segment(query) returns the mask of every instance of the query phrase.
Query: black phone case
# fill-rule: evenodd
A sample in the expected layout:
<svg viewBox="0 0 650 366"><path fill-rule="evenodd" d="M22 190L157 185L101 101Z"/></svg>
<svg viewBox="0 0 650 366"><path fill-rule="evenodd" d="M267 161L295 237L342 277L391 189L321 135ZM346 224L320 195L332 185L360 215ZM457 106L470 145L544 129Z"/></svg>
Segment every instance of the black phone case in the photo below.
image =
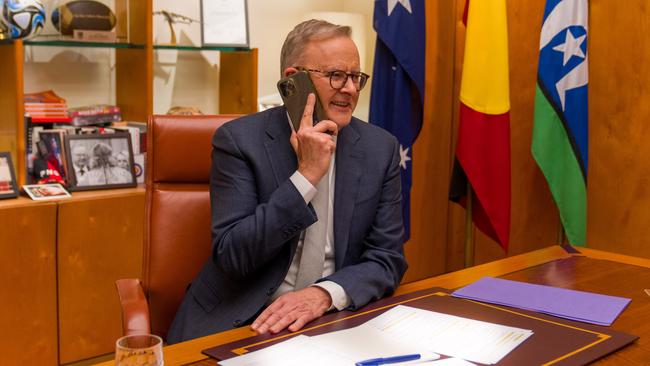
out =
<svg viewBox="0 0 650 366"><path fill-rule="evenodd" d="M299 129L301 120L309 93L314 93L316 97L316 103L314 108L313 119L314 124L326 118L325 113L317 93L307 71L299 71L287 77L280 79L277 84L278 89L287 110L295 131Z"/></svg>

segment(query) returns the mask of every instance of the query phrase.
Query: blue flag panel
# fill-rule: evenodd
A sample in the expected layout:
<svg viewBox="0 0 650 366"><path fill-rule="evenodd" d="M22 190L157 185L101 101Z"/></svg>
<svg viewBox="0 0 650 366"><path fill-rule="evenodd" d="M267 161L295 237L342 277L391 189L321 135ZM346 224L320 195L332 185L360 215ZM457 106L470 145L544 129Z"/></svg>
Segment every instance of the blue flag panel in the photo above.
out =
<svg viewBox="0 0 650 366"><path fill-rule="evenodd" d="M564 124L583 172L585 179L587 175L588 157L588 100L587 13L587 0L549 0L546 4L540 44L540 53L538 75L538 84L551 103Z"/></svg>
<svg viewBox="0 0 650 366"><path fill-rule="evenodd" d="M377 37L372 83L369 119L371 123L378 125L395 135L400 144L400 153L401 157L403 210L406 240L410 237L410 190L412 182L412 146L420 131L422 124L425 66L425 29L424 0L377 0L375 3L373 24Z"/></svg>

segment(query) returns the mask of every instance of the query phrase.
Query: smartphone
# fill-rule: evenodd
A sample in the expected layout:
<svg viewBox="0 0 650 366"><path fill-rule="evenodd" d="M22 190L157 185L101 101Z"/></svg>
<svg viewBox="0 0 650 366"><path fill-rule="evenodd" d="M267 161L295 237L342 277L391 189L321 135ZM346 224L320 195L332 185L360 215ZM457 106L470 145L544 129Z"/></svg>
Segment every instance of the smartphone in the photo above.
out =
<svg viewBox="0 0 650 366"><path fill-rule="evenodd" d="M285 106L287 110L295 131L298 131L309 93L313 93L316 97L316 100L313 115L313 123L315 124L326 118L324 110L309 75L307 71L299 71L289 76L280 79L277 84L278 89Z"/></svg>

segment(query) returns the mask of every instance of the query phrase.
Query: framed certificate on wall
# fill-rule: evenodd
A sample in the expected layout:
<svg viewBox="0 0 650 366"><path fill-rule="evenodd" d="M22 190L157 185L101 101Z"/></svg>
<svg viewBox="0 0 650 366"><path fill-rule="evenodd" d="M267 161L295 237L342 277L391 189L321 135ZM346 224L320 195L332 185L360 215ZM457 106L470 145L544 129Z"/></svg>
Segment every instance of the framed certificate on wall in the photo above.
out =
<svg viewBox="0 0 650 366"><path fill-rule="evenodd" d="M201 18L202 42L203 46L240 47L249 47L247 13L247 4L246 0L201 0Z"/></svg>

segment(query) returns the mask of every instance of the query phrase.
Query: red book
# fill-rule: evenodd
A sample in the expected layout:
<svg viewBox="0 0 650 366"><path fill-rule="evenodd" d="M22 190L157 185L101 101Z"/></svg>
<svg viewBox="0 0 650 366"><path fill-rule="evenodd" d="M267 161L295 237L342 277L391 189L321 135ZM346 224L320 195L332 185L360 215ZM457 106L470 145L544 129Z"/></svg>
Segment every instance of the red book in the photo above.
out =
<svg viewBox="0 0 650 366"><path fill-rule="evenodd" d="M31 121L33 122L31 123L70 123L71 119L70 117L32 117Z"/></svg>
<svg viewBox="0 0 650 366"><path fill-rule="evenodd" d="M24 94L24 102L29 103L29 102L34 103L66 103L66 100L60 97L55 93L51 90L40 92L34 93L30 93Z"/></svg>

